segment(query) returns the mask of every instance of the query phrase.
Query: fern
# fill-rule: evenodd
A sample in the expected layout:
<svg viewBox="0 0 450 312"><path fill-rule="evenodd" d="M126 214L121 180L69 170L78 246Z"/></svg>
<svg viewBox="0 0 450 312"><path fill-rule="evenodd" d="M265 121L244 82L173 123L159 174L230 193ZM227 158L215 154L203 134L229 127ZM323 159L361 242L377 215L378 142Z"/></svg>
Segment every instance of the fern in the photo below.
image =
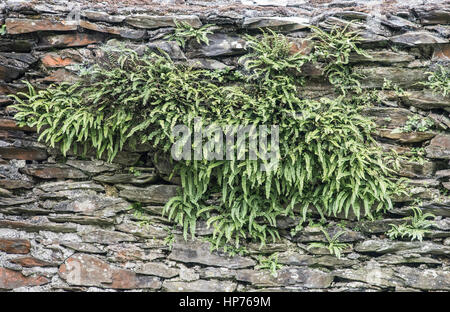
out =
<svg viewBox="0 0 450 312"><path fill-rule="evenodd" d="M425 235L426 234L432 232L428 229L435 224L434 221L428 220L426 219L436 217L430 213L425 213L424 215L422 211L419 207L415 206L411 208L414 216L405 218L408 221L399 225L391 224L391 229L386 233L389 238L394 239L408 237L411 241L416 240L422 241Z"/></svg>
<svg viewBox="0 0 450 312"><path fill-rule="evenodd" d="M37 126L39 133L39 139L53 146L59 146L63 154L95 151L97 156L113 161L118 152L127 144L150 142L159 153L167 155L178 138L172 132L175 125L184 124L193 133L196 120L228 128L231 134L240 126L278 126L280 142L279 148L267 144L266 150L273 153L279 164L266 171L267 161L260 158L253 160L248 157L225 160L216 159L182 160L176 162L174 172L181 176L182 190L164 206L164 214L172 221L183 228L183 238L194 237L197 221L202 220L214 228L212 239L214 249L229 246L237 250L245 240L259 241L261 245L280 238L275 222L279 216L298 216L302 224L313 209L324 219L342 213L347 215L352 211L358 218L363 215L371 218L373 214L392 208L391 195L398 192L402 181L395 178L395 171L389 167L389 156L383 153L372 138L376 124L360 114L363 106L371 104L375 98L357 95L358 89L334 79L342 74L350 81L357 78L348 66L348 57L350 52L365 53L356 46L357 36L341 30L333 30L331 34L316 31L318 44L312 56L292 54L286 37L269 31L258 37L248 37L250 52L245 58L243 68L235 70L212 71L195 69L174 63L166 54L147 53L142 56L131 50L121 47L110 49L104 61L80 71L80 80L74 84L62 83L37 92L29 83L29 92L15 95L17 113L15 117L19 125ZM343 93L353 92L351 97L309 99L298 96L298 89L305 81L301 74L301 65L311 61L326 62L326 75L336 86L341 85ZM249 156L249 140L250 136L259 138L261 134L245 133L242 142L233 143L232 150ZM209 139L203 138L203 146Z"/></svg>
<svg viewBox="0 0 450 312"><path fill-rule="evenodd" d="M192 26L188 23L184 22L179 23L175 21L176 27L173 34L168 35L163 38L165 39L172 40L177 42L182 48L185 48L186 42L191 39L193 39L199 44L203 43L207 45L209 44L209 40L207 35L214 32L210 29L213 25L209 24L204 25L197 29Z"/></svg>
<svg viewBox="0 0 450 312"><path fill-rule="evenodd" d="M325 236L328 242L329 243L316 242L312 243L311 242L307 248L307 249L316 248L324 248L328 249L331 255L335 255L339 260L341 257L342 250L343 250L349 247L350 245L346 243L341 243L338 241L339 237L343 235L346 232L342 231L341 231L337 233L332 237L331 238L327 231L322 228L321 229L321 230Z"/></svg>

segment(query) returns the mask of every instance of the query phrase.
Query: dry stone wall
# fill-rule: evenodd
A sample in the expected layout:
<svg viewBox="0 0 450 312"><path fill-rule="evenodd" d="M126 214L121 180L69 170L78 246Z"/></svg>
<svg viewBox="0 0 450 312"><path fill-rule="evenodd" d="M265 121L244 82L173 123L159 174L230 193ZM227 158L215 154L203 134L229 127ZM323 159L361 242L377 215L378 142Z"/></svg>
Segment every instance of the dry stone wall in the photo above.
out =
<svg viewBox="0 0 450 312"><path fill-rule="evenodd" d="M157 1L130 0L124 1L35 1L12 0L0 2L0 39L0 291L125 291L242 291L265 290L320 291L450 291L449 255L450 251L450 117L450 100L426 89L420 84L437 65L448 67L450 60L450 1L434 1L309 1L305 0L263 1L258 0L234 1L179 0ZM410 195L397 198L395 208L383 218L373 221L336 218L326 230L332 235L343 229L340 241L350 243L340 260L323 248L307 248L310 242L327 242L318 227L309 226L295 236L289 234L296 220L278 219L282 240L259 249L258 245L248 244L246 256L230 256L222 252L210 252L209 245L201 237L212 232L203 224L199 224L197 240L183 241L179 228L172 232L173 243L171 247L165 242L172 224L161 215L163 205L178 190L177 180L168 181L168 165L153 161L153 153L148 146L122 151L113 163L71 155L65 159L57 151L37 142L36 128L18 128L13 119L12 99L6 95L26 91L25 79L42 89L51 83L76 79L75 70L77 64L94 62L101 54L100 45L124 42L138 50L163 49L175 60L206 68L219 69L238 65L238 57L246 53L245 33L254 33L257 28L269 26L285 33L294 44L294 51L309 53L308 37L310 24L326 29L336 25L342 25L351 20L350 28L361 31L365 40L363 46L373 58L352 57L357 72L364 74L363 88L377 88L383 100L381 105L366 110L366 114L374 118L378 126L377 139L384 148L397 151L401 160L401 176L411 178L412 189ZM434 226L423 242L390 240L385 235L391 224L401 224L415 198L422 200L421 209L436 215ZM173 30L174 17L195 26L211 23L217 26L208 46L189 42L185 49L162 38ZM311 97L332 93L332 87L320 79L320 68L306 66L303 71L312 81L303 91ZM423 132L398 132L393 130L404 125L415 115L432 119L435 126ZM275 276L257 267L259 255L269 255L276 252L282 267ZM140 218L128 211L132 202L139 202L149 215L146 226L141 226ZM382 90L385 77L405 91Z"/></svg>

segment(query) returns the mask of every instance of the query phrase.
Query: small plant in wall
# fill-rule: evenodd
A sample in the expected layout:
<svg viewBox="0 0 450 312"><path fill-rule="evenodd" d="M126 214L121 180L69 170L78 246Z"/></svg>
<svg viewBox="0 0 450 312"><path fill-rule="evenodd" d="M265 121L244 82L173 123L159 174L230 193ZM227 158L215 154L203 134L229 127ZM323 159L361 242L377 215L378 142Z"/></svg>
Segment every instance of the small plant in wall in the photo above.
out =
<svg viewBox="0 0 450 312"><path fill-rule="evenodd" d="M413 215L405 218L406 222L399 225L391 224L391 229L385 234L391 239L405 238L409 238L411 241L416 240L422 241L426 233L430 233L432 230L428 229L434 225L434 221L428 219L436 216L428 212L424 214L418 206L415 206L411 208Z"/></svg>
<svg viewBox="0 0 450 312"><path fill-rule="evenodd" d="M327 243L319 242L315 242L311 243L308 245L308 249L315 248L324 248L328 249L331 255L335 255L339 260L341 257L342 251L349 247L350 245L346 243L343 243L339 242L339 237L346 233L343 231L336 233L332 238L326 230L322 228L321 230L325 236Z"/></svg>
<svg viewBox="0 0 450 312"><path fill-rule="evenodd" d="M269 256L265 257L261 255L258 256L258 258L259 264L254 268L258 269L269 270L271 274L273 277L277 277L278 275L277 271L283 267L282 265L278 263L278 253L274 253Z"/></svg>
<svg viewBox="0 0 450 312"><path fill-rule="evenodd" d="M198 29L185 22L175 22L176 26L173 34L168 35L163 38L175 41L184 49L186 44L188 40L193 39L199 44L203 43L207 45L209 44L209 40L207 36L208 34L212 34L214 32L210 29L214 26L210 24L204 25Z"/></svg>
<svg viewBox="0 0 450 312"><path fill-rule="evenodd" d="M439 65L437 70L432 72L426 72L429 74L427 82L420 83L430 89L435 93L440 94L444 96L450 95L450 70L441 65Z"/></svg>
<svg viewBox="0 0 450 312"><path fill-rule="evenodd" d="M430 130L434 126L434 122L430 119L427 117L422 116L415 114L417 115L409 116L408 119L403 127L397 128L392 131L392 133L398 133L419 132L426 132Z"/></svg>

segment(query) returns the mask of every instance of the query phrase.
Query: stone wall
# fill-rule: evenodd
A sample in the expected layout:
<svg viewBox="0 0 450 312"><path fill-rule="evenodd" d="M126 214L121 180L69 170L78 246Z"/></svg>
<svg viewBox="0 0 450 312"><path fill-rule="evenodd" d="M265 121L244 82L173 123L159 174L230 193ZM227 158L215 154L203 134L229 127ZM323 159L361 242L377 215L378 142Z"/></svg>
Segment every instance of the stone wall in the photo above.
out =
<svg viewBox="0 0 450 312"><path fill-rule="evenodd" d="M428 71L435 69L437 64L448 66L450 58L450 1L386 1L378 8L369 1L304 1L300 0L270 1L253 0L243 1L148 1L138 0L116 1L78 1L81 20L76 23L77 9L66 0L40 1L11 0L0 3L0 25L7 25L0 38L0 291L58 291L71 290L94 291L242 291L267 290L322 291L389 291L414 290L427 291L450 290L450 198L447 191L450 187L450 100L424 89L416 83L426 80ZM237 65L239 56L246 53L245 33L255 33L255 28L271 26L285 33L295 44L294 49L308 54L309 24L325 28L343 24L352 19L351 29L363 31L364 45L373 58L352 57L358 72L365 74L363 87L379 88L383 103L366 111L378 124L378 139L385 149L395 149L401 158L401 175L412 179L411 195L396 199L396 207L383 218L373 221L335 218L327 229L332 235L342 229L346 232L339 240L351 244L340 260L321 248L307 249L309 242L327 242L318 227L309 226L293 237L289 234L296 220L278 219L282 240L259 249L257 245L247 245L249 255L232 257L222 252L209 252L209 245L200 238L212 231L200 223L197 240L184 241L178 228L172 233L174 241L171 249L165 242L170 224L161 214L163 205L179 186L168 181L166 165L153 162L152 151L145 145L134 151L122 151L112 164L101 160L71 156L64 158L57 151L38 143L35 129L17 127L13 119L12 99L6 95L26 90L23 78L41 89L51 83L73 79L76 63L92 62L101 55L100 44L126 42L137 49L163 49L178 61L191 63L204 68L223 68ZM436 214L435 225L423 241L389 240L384 234L392 224L401 224L414 199L422 199L421 210ZM173 29L173 15L195 26L211 23L217 26L208 46L189 42L185 50L161 38ZM392 129L404 126L411 115L431 117L435 127L424 132L398 133ZM303 91L314 96L331 92L332 87L318 77L319 68L307 67L303 71L314 81ZM284 266L275 277L269 271L256 268L258 255L269 255L278 251L278 262ZM139 202L148 213L146 225L142 226L140 217L128 211L131 202ZM406 91L400 94L390 90L381 90L385 77ZM424 158L417 157L417 148L424 148ZM75 22L67 22L67 16L75 18Z"/></svg>

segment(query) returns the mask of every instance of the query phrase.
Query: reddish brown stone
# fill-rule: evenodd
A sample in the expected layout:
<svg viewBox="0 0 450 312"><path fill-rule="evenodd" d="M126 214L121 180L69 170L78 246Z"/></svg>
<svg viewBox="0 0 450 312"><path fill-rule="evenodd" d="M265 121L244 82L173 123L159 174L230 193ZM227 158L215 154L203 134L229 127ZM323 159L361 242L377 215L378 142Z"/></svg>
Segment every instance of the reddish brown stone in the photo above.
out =
<svg viewBox="0 0 450 312"><path fill-rule="evenodd" d="M96 257L84 254L77 254L69 258L60 266L59 271L60 276L68 282L69 284L83 286L101 286L104 284L108 284L112 283L111 270L110 266L105 262Z"/></svg>
<svg viewBox="0 0 450 312"><path fill-rule="evenodd" d="M121 270L116 270L112 272L112 279L111 288L120 289L132 289L137 287L136 273L126 270L119 269Z"/></svg>
<svg viewBox="0 0 450 312"><path fill-rule="evenodd" d="M44 19L39 20L15 18L7 18L5 22L6 24L6 29L8 34L20 34L41 31L66 31L77 30L77 24L62 20L60 21L56 20Z"/></svg>
<svg viewBox="0 0 450 312"><path fill-rule="evenodd" d="M80 21L79 25L83 28L88 29L94 31L112 34L119 35L120 35L121 31L122 30L118 27L110 27L97 24L89 22L85 20L80 20Z"/></svg>
<svg viewBox="0 0 450 312"><path fill-rule="evenodd" d="M433 55L433 59L436 60L450 60L450 44L443 44L445 45L437 46L435 49Z"/></svg>
<svg viewBox="0 0 450 312"><path fill-rule="evenodd" d="M6 252L6 253L17 254L25 254L29 253L31 246L30 242L28 240L22 239L0 239L0 250Z"/></svg>
<svg viewBox="0 0 450 312"><path fill-rule="evenodd" d="M68 233L72 233L77 232L77 228L74 226L66 224L61 224L49 222L47 218L39 219L35 219L36 217L32 218L36 220L24 221L0 220L0 228L6 228L17 229L29 232L50 231L55 232Z"/></svg>
<svg viewBox="0 0 450 312"><path fill-rule="evenodd" d="M158 278L147 276L138 276L132 271L112 267L105 261L93 256L84 254L77 254L67 259L65 263L60 266L59 273L62 278L72 285L85 286L93 286L120 289L128 289L145 288L158 289L161 287L161 283Z"/></svg>
<svg viewBox="0 0 450 312"><path fill-rule="evenodd" d="M294 42L291 43L290 54L294 54L299 53L305 55L309 54L310 53L312 49L312 45L310 41L305 39L301 40L298 40Z"/></svg>
<svg viewBox="0 0 450 312"><path fill-rule="evenodd" d="M22 257L11 260L10 262L21 265L21 266L26 267L37 267L35 266L41 267L52 266L52 264L46 261L35 258L30 256L25 256L27 257Z"/></svg>
<svg viewBox="0 0 450 312"><path fill-rule="evenodd" d="M41 58L41 60L42 64L46 67L52 68L59 67L64 67L73 64L74 62L71 58L65 57L63 57L55 53L51 52L46 54Z"/></svg>
<svg viewBox="0 0 450 312"><path fill-rule="evenodd" d="M431 158L444 159L450 159L450 135L446 134L440 134L431 140L430 145L426 147L426 149L427 157Z"/></svg>
<svg viewBox="0 0 450 312"><path fill-rule="evenodd" d="M26 126L22 127L19 127L16 122L16 121L9 119L0 119L0 129L8 130L27 131L32 132L36 132L36 128L31 128Z"/></svg>
<svg viewBox="0 0 450 312"><path fill-rule="evenodd" d="M41 79L38 80L41 82L56 82L73 81L77 80L77 77L68 71L63 68L59 68L51 73L51 74Z"/></svg>
<svg viewBox="0 0 450 312"><path fill-rule="evenodd" d="M46 278L42 276L35 276L25 277L22 273L4 268L0 268L0 289L13 289L26 286L39 286L51 282Z"/></svg>
<svg viewBox="0 0 450 312"><path fill-rule="evenodd" d="M103 37L102 34L74 33L76 34L71 34L51 35L43 38L40 44L44 46L57 47L71 47L84 46L102 41Z"/></svg>
<svg viewBox="0 0 450 312"><path fill-rule="evenodd" d="M381 129L377 131L377 135L381 137L390 139L395 140L402 143L417 143L429 140L433 138L436 134L431 132L393 132L392 130L388 129Z"/></svg>
<svg viewBox="0 0 450 312"><path fill-rule="evenodd" d="M47 159L47 154L45 150L41 149L29 148L7 147L0 147L0 156L4 159L9 159L32 160L43 160Z"/></svg>
<svg viewBox="0 0 450 312"><path fill-rule="evenodd" d="M2 179L4 180L0 180L0 187L7 189L20 189L22 188L29 189L33 188L33 184L30 182L22 180L18 180Z"/></svg>
<svg viewBox="0 0 450 312"><path fill-rule="evenodd" d="M36 166L31 166L20 169L21 173L31 175L39 178L46 179L79 179L86 178L86 175L82 171L67 166L61 165L48 166L42 165L38 165Z"/></svg>

